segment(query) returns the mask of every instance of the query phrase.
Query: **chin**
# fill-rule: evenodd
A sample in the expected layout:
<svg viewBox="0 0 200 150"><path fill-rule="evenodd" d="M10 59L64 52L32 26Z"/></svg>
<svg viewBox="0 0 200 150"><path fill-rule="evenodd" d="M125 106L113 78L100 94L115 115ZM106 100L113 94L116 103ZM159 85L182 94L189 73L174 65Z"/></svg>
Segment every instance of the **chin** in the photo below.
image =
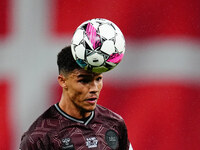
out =
<svg viewBox="0 0 200 150"><path fill-rule="evenodd" d="M95 106L90 106L83 109L87 112L91 112L95 110L96 106L96 103Z"/></svg>

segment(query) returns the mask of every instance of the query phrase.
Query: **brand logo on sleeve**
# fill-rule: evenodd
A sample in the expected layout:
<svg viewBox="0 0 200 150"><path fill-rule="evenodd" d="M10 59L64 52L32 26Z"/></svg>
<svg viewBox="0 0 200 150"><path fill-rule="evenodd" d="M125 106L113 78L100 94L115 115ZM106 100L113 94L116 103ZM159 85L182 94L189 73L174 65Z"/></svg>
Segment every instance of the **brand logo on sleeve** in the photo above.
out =
<svg viewBox="0 0 200 150"><path fill-rule="evenodd" d="M115 150L116 149L118 148L119 144L118 134L113 130L108 130L105 135L105 139L109 147Z"/></svg>

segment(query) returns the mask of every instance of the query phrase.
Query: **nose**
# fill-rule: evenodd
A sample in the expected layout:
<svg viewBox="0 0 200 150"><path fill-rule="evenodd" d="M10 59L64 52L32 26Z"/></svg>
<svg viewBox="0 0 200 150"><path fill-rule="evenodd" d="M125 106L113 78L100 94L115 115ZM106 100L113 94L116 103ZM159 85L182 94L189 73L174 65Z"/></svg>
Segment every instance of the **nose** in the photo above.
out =
<svg viewBox="0 0 200 150"><path fill-rule="evenodd" d="M92 81L90 84L90 93L94 93L98 92L98 83L96 81Z"/></svg>

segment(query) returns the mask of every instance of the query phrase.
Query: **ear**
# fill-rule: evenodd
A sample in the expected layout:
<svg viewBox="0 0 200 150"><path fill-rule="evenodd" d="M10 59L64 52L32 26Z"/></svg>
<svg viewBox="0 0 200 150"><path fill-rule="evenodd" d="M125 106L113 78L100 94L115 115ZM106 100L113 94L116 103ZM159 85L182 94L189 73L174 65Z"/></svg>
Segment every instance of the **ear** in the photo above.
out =
<svg viewBox="0 0 200 150"><path fill-rule="evenodd" d="M64 75L60 74L59 74L57 79L59 84L62 88L67 88L66 83L66 79Z"/></svg>

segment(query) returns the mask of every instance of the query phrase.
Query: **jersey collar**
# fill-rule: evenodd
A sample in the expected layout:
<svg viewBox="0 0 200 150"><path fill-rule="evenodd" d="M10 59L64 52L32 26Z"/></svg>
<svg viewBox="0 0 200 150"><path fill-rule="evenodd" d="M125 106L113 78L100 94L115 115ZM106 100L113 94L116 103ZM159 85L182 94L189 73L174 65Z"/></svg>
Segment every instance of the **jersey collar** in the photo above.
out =
<svg viewBox="0 0 200 150"><path fill-rule="evenodd" d="M93 119L94 115L94 111L92 111L90 116L89 116L87 120L83 121L84 120L77 119L71 116L66 113L59 107L58 103L54 105L57 111L63 116L68 119L82 124L86 125Z"/></svg>

